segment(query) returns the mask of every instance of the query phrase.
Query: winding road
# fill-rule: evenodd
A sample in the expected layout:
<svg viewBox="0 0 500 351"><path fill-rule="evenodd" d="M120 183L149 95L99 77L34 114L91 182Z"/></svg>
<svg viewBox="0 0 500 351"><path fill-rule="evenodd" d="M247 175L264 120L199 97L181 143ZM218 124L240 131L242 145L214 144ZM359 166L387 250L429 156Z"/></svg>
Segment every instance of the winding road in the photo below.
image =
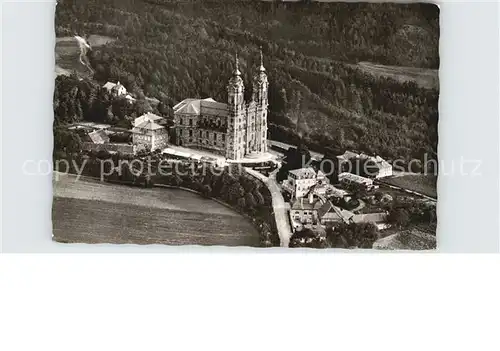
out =
<svg viewBox="0 0 500 351"><path fill-rule="evenodd" d="M289 247L290 239L292 235L292 231L290 226L290 222L287 213L287 206L282 195L281 190L276 180L276 175L279 169L278 168L267 177L256 171L250 168L244 168L248 173L263 181L271 192L273 209L281 247Z"/></svg>

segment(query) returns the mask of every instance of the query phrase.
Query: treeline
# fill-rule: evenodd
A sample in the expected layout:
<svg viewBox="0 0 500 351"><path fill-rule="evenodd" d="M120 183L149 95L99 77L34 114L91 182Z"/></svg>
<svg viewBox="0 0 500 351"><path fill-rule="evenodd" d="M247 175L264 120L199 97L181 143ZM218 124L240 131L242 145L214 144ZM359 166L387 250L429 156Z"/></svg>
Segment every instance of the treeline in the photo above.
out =
<svg viewBox="0 0 500 351"><path fill-rule="evenodd" d="M94 78L100 82L121 80L133 93L157 98L169 107L187 97L210 97L226 102L226 86L234 61L234 53L238 51L248 99L251 94L250 81L257 65L259 45L263 47L265 63L270 79L270 138L292 142L302 140L312 148L321 151L328 145L343 149L352 148L369 153L376 153L388 158L403 158L408 160L424 153L435 153L437 149L438 90L421 88L413 83L401 83L392 79L372 76L361 70L355 63L366 60L384 64L437 68L439 64L438 51L438 8L430 4L386 4L324 3L312 5L247 1L174 2L170 1L124 1L104 0L72 1L65 0L57 5L56 28L58 35L79 34L102 34L118 39L111 44L94 49L88 57L96 72Z"/></svg>
<svg viewBox="0 0 500 351"><path fill-rule="evenodd" d="M128 34L139 35L143 32L152 36L157 34L156 27L160 27L167 37L176 30L175 23L183 16L204 22L211 21L222 31L229 29L252 33L256 35L273 37L277 45L293 48L309 56L329 57L345 61L372 61L390 65L396 65L437 68L439 64L438 50L439 30L439 8L432 4L409 4L329 3L300 2L292 3L276 1L222 1L122 0L118 2L114 0L60 0L58 6L57 27L59 32L64 33L77 29L82 33L88 30L105 31L108 35L119 36L123 33L120 29L124 28ZM140 28L145 23L140 19L146 16L150 22L148 28ZM163 17L176 17L173 21L166 21ZM192 33L197 33L199 26L195 26ZM80 17L72 17L77 13Z"/></svg>
<svg viewBox="0 0 500 351"><path fill-rule="evenodd" d="M100 178L104 173L104 180L133 186L150 187L160 184L191 189L209 198L214 198L222 201L250 219L259 231L261 245L264 247L279 246L279 240L272 208L272 200L270 192L264 184L237 167L227 167L223 169L216 169L206 164L198 164L190 162L179 162L172 165L169 172L158 173L158 166L161 159L161 154L152 154L152 161L151 166L152 174L147 174L147 167L143 168L142 173L138 166L141 162L122 162L119 170L111 170L111 162L100 162L104 160L113 161L113 165L118 165L120 160L125 161L131 161L136 158L117 153L113 155L103 151L97 153L93 152L72 154L68 159L70 167L69 173L77 173L81 169L81 165L85 162L82 175ZM136 169L130 167L137 163ZM137 158L139 160L145 161L145 159Z"/></svg>
<svg viewBox="0 0 500 351"><path fill-rule="evenodd" d="M433 235L437 235L435 231L437 224L437 220L436 205L425 202L410 200L412 201L406 201L398 199L392 203L388 209L389 213L388 218L388 222L402 229L417 225L423 225L430 226L431 230L430 231Z"/></svg>
<svg viewBox="0 0 500 351"><path fill-rule="evenodd" d="M329 248L354 249L352 248L370 249L373 247L373 243L377 240L379 231L373 223L339 223L334 226L330 226L325 229L321 228L314 230L308 228L295 232L290 241L290 247L304 247L320 249Z"/></svg>

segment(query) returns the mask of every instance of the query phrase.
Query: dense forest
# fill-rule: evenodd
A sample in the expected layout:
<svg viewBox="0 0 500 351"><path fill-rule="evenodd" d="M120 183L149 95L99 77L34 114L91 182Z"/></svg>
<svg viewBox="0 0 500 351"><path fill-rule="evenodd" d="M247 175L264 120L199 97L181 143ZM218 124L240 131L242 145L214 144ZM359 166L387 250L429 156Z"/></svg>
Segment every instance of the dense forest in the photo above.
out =
<svg viewBox="0 0 500 351"><path fill-rule="evenodd" d="M296 143L301 140L311 148L321 151L327 146L336 149L350 149L379 154L388 158L422 158L424 153L437 154L438 90L420 86L411 81L402 82L386 77L371 75L359 67L358 62L367 61L385 65L438 69L439 9L433 4L314 3L303 1L297 3L248 1L94 0L59 0L56 12L56 36L101 34L116 40L89 52L89 59L95 71L94 80L100 84L106 81L120 81L137 96L155 97L162 102L160 113L169 115L171 106L187 97L211 97L220 101L226 101L226 84L233 66L234 54L238 53L246 85L247 97L251 94L250 80L258 60L258 49L262 46L270 83L270 138ZM67 91L66 84L56 84L56 118L69 119L76 118L95 119L95 113L117 120L126 119L128 112L109 103L90 105L84 100L99 93L82 93L76 101ZM74 81L86 92L85 83ZM151 109L144 105L139 109Z"/></svg>

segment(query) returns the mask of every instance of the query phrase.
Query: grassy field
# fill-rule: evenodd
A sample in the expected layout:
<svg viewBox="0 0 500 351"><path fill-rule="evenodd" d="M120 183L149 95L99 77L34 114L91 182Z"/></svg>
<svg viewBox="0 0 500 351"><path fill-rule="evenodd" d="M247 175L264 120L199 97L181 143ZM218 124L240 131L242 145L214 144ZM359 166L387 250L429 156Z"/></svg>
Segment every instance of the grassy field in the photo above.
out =
<svg viewBox="0 0 500 351"><path fill-rule="evenodd" d="M259 234L250 222L232 210L216 202L182 190L174 189L146 189L107 184L88 180L75 182L73 178L64 178L54 183L53 226L54 240L61 242L74 243L158 244L175 245L194 245L259 246Z"/></svg>
<svg viewBox="0 0 500 351"><path fill-rule="evenodd" d="M430 197L437 198L437 176L431 175L424 175L416 174L414 175L407 175L385 179L384 180L385 183L421 193Z"/></svg>
<svg viewBox="0 0 500 351"><path fill-rule="evenodd" d="M439 81L438 70L412 67L392 66L371 63L369 62L360 62L357 66L367 73L368 73L376 77L386 77L394 79L400 82L412 81L422 87L432 89L438 89L439 85Z"/></svg>
<svg viewBox="0 0 500 351"><path fill-rule="evenodd" d="M66 37L62 37L56 38L55 53L56 62L55 69L55 75L70 75L74 70L83 77L90 77L90 71L83 65L79 62L80 49L77 40L73 37L68 36ZM101 46L114 41L114 39L110 37L98 35L90 35L87 39L90 44L93 48Z"/></svg>

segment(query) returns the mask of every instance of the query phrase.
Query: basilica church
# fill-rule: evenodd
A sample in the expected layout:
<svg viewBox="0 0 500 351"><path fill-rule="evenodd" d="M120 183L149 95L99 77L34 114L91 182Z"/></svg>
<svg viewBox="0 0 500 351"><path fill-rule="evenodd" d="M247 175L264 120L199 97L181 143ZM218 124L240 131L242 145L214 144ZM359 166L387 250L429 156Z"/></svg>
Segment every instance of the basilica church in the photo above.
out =
<svg viewBox="0 0 500 351"><path fill-rule="evenodd" d="M256 157L267 151L268 78L263 63L262 49L260 55L260 65L256 70L253 80L253 94L250 102L244 101L244 84L239 68L238 57L235 58L235 68L227 86L228 98L227 103L217 102L211 98L199 99L186 99L174 106L174 113L175 143L180 146L202 149L221 155L232 160Z"/></svg>

